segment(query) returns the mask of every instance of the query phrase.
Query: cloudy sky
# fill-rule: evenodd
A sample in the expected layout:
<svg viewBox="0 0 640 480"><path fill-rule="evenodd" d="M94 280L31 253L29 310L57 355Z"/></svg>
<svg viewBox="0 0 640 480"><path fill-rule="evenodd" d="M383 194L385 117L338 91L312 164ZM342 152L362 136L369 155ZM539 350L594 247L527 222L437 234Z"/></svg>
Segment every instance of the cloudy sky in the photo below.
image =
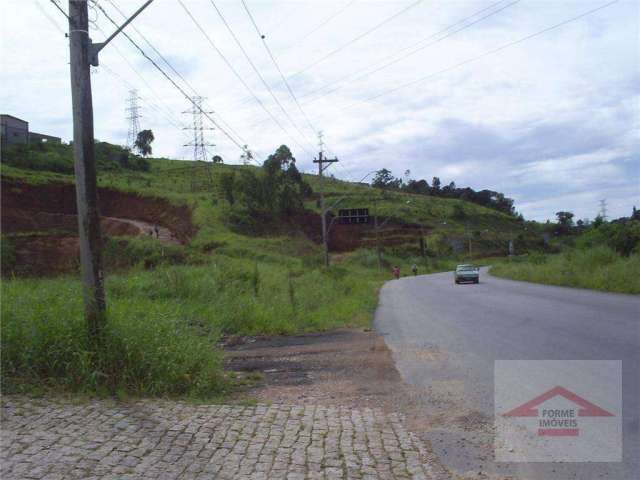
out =
<svg viewBox="0 0 640 480"><path fill-rule="evenodd" d="M628 215L633 204L640 206L640 81L639 2L602 0L507 0L287 1L245 0L247 7L294 95L289 92L241 1L197 0L155 0L127 30L133 40L189 94L207 97L205 104L220 127L205 133L227 163L239 163L240 145L247 144L262 160L282 142L290 146L302 170L312 171L317 142L314 130L323 130L327 150L341 160L331 168L335 177L358 180L373 170L386 167L399 177L408 169L413 179L439 176L444 183L498 190L515 199L517 209L530 219L545 220L559 210L572 210L579 218L596 216L599 200L606 197L610 216ZM0 110L28 120L32 130L70 139L72 133L65 17L49 0L3 0L1 27ZM139 89L142 127L155 131L154 155L190 159L189 132L180 128L191 123L188 101L121 35L100 54L101 65L92 72L96 138L123 145L127 139L126 100L131 88ZM134 11L143 0L99 0L99 4L116 22ZM114 29L104 13L94 6L90 11L92 39L100 41ZM224 22L233 33L256 68L252 67ZM542 30L570 21L538 35Z"/></svg>

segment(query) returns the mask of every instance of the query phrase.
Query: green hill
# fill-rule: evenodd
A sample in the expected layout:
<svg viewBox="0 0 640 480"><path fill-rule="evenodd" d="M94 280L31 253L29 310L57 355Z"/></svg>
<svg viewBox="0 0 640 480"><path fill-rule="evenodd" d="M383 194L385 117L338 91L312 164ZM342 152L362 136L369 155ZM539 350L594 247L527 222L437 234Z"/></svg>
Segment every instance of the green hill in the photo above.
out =
<svg viewBox="0 0 640 480"><path fill-rule="evenodd" d="M243 177L242 171L262 175L261 167L216 165L156 158L124 158L119 147L102 148L98 164L98 182L107 238L104 251L108 310L107 350L91 353L85 335L75 249L73 176L69 172L71 148L64 146L39 147L34 157L28 148L17 152L2 164L2 260L5 279L2 285L2 351L3 387L10 390L30 389L39 384L89 391L128 391L151 394L218 394L226 390L229 379L222 375L218 353L212 347L220 336L243 334L283 334L348 326L369 326L377 301L377 290L389 276L388 267L399 264L406 273L415 262L423 273L446 270L469 255L469 240L474 258L506 254L509 239L516 240L516 249L539 243L538 236L514 217L466 201L379 190L360 184L303 175L313 191L292 214L250 219L260 230L247 231L242 195L231 205L223 187L225 176ZM333 208L369 208L383 226L380 234L385 264L379 272L372 224L354 225L332 224L332 267L322 267L318 194L321 189ZM158 240L149 235L155 224L173 234ZM424 253L420 248L420 237L426 241Z"/></svg>

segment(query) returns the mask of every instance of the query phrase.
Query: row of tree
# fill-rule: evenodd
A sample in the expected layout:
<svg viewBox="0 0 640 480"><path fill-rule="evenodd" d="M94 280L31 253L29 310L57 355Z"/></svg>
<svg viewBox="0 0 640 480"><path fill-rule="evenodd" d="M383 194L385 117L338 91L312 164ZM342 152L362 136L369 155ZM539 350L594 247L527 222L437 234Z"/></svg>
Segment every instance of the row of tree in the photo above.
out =
<svg viewBox="0 0 640 480"><path fill-rule="evenodd" d="M373 187L392 190L398 190L410 193L433 196L448 198L457 198L491 208L513 216L517 215L514 205L513 199L506 197L502 193L490 190L486 190L476 191L469 187L458 188L453 181L448 184L443 186L439 177L433 177L432 181L430 186L427 180L421 179L420 180L410 179L410 170L405 171L404 178L395 178L390 170L384 168L377 171L372 183Z"/></svg>

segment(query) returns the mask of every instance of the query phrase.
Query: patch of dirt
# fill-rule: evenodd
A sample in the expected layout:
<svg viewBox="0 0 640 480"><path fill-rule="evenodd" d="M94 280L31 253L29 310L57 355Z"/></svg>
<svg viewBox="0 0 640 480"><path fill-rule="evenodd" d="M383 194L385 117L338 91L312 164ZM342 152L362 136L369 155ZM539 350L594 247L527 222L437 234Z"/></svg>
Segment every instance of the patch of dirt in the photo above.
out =
<svg viewBox="0 0 640 480"><path fill-rule="evenodd" d="M418 434L431 420L422 407L427 391L405 384L396 368L392 356L383 339L373 331L352 329L341 329L335 331L303 335L253 338L249 337L229 337L223 343L226 369L237 372L240 377L260 378L254 385L236 393L237 400L248 397L268 403L338 405L356 408L376 408L388 413L404 413L408 428ZM424 454L432 466L435 479L451 479L451 475L441 464L428 441L424 441Z"/></svg>
<svg viewBox="0 0 640 480"><path fill-rule="evenodd" d="M325 333L253 339L229 339L225 348L226 368L238 372L260 372L264 379L246 393L260 401L287 403L337 404L361 408L365 407L380 408L389 411L395 411L396 393L404 385L393 363L391 355L382 338L372 332L347 329Z"/></svg>

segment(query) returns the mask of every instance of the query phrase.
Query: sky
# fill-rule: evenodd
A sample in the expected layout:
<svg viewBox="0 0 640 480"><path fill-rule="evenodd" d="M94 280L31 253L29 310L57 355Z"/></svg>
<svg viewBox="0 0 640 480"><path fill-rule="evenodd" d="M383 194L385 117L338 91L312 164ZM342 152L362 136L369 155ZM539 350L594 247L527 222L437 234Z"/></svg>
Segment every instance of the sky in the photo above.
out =
<svg viewBox="0 0 640 480"><path fill-rule="evenodd" d="M326 154L340 160L328 170L339 179L370 180L373 171L387 167L395 176L430 180L437 175L443 183L504 192L527 219L544 221L560 210L574 211L576 218L594 218L605 198L609 217L629 216L633 205L640 206L640 2L633 0L601 1L519 0L275 1L255 0L235 1L201 0L156 0L124 31L189 95L205 96L204 110L212 112L204 121L210 156L220 154L226 163L240 163L241 146L247 144L260 162L282 144L289 145L302 171L315 172L313 160L319 150L317 131L322 131ZM72 127L68 58L67 21L51 0L4 0L0 24L0 111L28 120L32 130L71 139ZM141 128L154 131L153 155L179 159L193 159L192 139L190 102L121 34L100 53L100 66L92 68L95 135L99 140L125 145L129 126L125 109L130 90L138 89ZM142 0L98 0L107 15L119 24L142 4ZM92 5L89 12L91 39L101 41L115 29L103 11ZM568 21L600 7L605 7L572 21ZM66 12L67 1L57 2Z"/></svg>

